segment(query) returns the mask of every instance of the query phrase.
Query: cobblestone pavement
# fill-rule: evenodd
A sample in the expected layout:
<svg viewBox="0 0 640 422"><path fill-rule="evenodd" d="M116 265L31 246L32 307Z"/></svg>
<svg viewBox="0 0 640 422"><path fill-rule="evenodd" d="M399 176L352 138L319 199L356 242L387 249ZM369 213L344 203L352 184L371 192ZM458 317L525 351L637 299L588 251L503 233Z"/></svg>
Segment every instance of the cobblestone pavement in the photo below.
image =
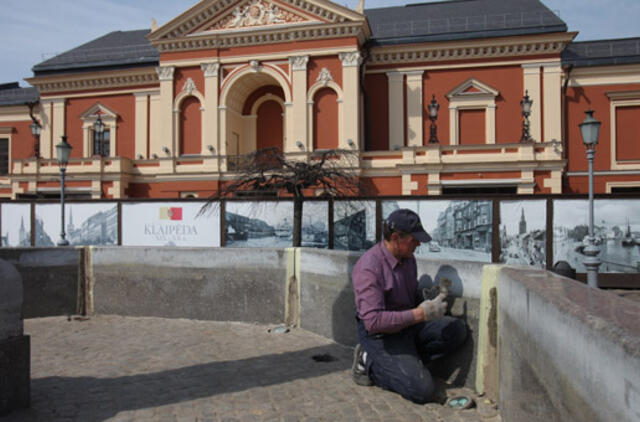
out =
<svg viewBox="0 0 640 422"><path fill-rule="evenodd" d="M283 422L306 421L497 421L499 417L476 397L482 406L469 410L453 410L437 404L417 405L376 387L362 387L354 384L349 376L353 350L303 330L294 330L285 334L268 333L269 326L248 324L108 316L97 316L87 320L53 317L25 321L25 333L31 335L32 357L32 402L29 410L15 412L1 420L9 422L48 421L220 421L278 421ZM461 389L448 389L442 384L442 391L449 395L460 393Z"/></svg>

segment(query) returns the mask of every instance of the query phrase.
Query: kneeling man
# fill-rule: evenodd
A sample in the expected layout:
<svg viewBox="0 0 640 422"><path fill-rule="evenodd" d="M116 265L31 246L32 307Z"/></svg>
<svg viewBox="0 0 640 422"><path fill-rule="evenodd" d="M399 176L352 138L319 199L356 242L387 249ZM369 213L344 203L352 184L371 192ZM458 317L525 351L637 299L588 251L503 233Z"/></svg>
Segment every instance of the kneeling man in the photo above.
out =
<svg viewBox="0 0 640 422"><path fill-rule="evenodd" d="M397 209L384 221L383 234L384 240L372 247L359 259L352 273L352 278L356 304L359 342L354 352L353 376L355 382L361 385L377 385L385 389L397 392L407 399L417 403L425 403L433 399L435 389L433 380L425 364L458 348L466 338L468 329L462 320L444 315L446 308L446 293L442 292L433 300L424 300L418 291L417 268L413 253L421 242L428 242L432 239L424 230L417 214L407 209Z"/></svg>

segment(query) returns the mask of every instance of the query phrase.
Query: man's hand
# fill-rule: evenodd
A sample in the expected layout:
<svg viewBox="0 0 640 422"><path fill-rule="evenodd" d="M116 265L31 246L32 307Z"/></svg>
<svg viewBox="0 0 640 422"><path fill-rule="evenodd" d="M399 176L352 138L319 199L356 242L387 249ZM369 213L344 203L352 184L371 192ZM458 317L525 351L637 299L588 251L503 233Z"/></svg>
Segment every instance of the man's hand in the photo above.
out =
<svg viewBox="0 0 640 422"><path fill-rule="evenodd" d="M445 301L447 295L440 293L437 297L431 300L425 300L418 306L420 313L423 313L424 317L423 321L429 321L433 320L438 319L444 316L446 310L447 304Z"/></svg>

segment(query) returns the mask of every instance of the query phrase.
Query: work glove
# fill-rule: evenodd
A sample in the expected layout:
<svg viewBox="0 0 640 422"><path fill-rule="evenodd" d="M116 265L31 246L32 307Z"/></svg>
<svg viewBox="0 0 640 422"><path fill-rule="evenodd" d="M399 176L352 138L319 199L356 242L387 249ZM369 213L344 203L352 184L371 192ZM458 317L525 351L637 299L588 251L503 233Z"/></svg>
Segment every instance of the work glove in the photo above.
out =
<svg viewBox="0 0 640 422"><path fill-rule="evenodd" d="M445 299L447 295L441 293L432 300L425 300L419 305L423 310L426 317L426 321L430 321L438 319L444 316L447 306Z"/></svg>

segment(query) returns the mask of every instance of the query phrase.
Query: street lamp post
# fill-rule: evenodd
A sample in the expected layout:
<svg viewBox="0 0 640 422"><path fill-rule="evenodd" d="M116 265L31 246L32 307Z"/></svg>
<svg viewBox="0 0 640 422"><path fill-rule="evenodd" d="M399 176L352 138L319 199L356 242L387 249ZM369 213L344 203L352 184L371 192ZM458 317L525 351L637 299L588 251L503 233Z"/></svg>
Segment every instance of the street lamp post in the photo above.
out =
<svg viewBox="0 0 640 422"><path fill-rule="evenodd" d="M65 186L65 177L66 169L72 147L67 141L67 137L63 135L60 143L56 144L57 159L59 164L61 183L61 228L60 239L57 243L58 246L66 246L70 244L65 237L65 210L64 206Z"/></svg>
<svg viewBox="0 0 640 422"><path fill-rule="evenodd" d="M600 250L596 243L594 235L594 195L593 178L594 176L593 163L595 155L595 148L598 142L600 124L602 123L593 117L594 110L588 110L584 113L587 115L584 120L579 126L581 131L583 142L587 150L589 185L589 232L587 240L588 245L584 248L583 253L587 256L584 262L587 272L587 282L590 288L598 288L598 268L602 264L598 256Z"/></svg>
<svg viewBox="0 0 640 422"><path fill-rule="evenodd" d="M530 123L529 118L531 111L531 109L533 102L528 95L528 90L526 90L523 98L520 103L521 104L523 120L523 129L522 136L520 142L522 143L531 142L530 127Z"/></svg>
<svg viewBox="0 0 640 422"><path fill-rule="evenodd" d="M42 127L37 120L34 119L33 123L30 126L31 132L34 137L34 154L35 158L40 158L39 143Z"/></svg>
<svg viewBox="0 0 640 422"><path fill-rule="evenodd" d="M429 118L431 122L430 129L430 134L429 143L439 143L437 136L437 127L435 123L437 119L438 114L439 106L435 98L435 94L434 94L431 102L429 103L428 108L429 114Z"/></svg>

